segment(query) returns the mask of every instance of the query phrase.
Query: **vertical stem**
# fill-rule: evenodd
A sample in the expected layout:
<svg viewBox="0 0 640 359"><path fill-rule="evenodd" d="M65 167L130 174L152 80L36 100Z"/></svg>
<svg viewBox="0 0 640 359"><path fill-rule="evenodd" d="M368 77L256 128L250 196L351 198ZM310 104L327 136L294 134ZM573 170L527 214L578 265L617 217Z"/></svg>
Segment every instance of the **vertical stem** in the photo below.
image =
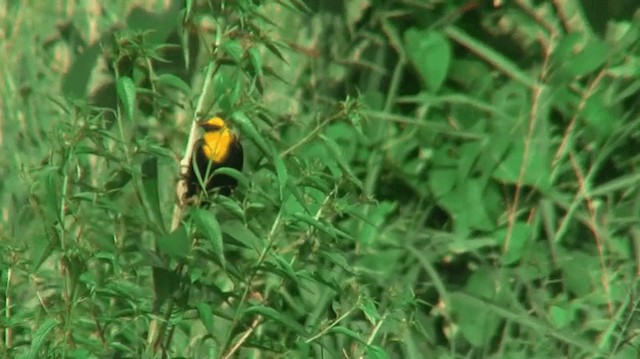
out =
<svg viewBox="0 0 640 359"><path fill-rule="evenodd" d="M213 77L218 67L214 62L210 62L205 71L205 77L197 104L193 114L193 119L184 155L180 162L180 178L176 188L177 200L174 206L172 221L170 231L177 230L183 215L184 204L182 198L186 190L186 182L184 178L190 164L193 148L196 141L196 123L200 114L203 109L206 98L212 83ZM148 345L156 351L162 341L163 333L166 331L167 325L160 325L157 315L150 324L147 340ZM165 322L169 322L174 305L172 296L167 307L167 311L163 317ZM176 273L180 276L184 266L180 263L176 268ZM161 308L154 308L154 315L158 313Z"/></svg>
<svg viewBox="0 0 640 359"><path fill-rule="evenodd" d="M9 352L12 346L12 331L11 326L7 323L10 323L11 315L11 308L12 304L11 293L12 269L10 266L7 271L7 275L5 295L5 317L7 325L4 331L5 340L5 348L6 352Z"/></svg>

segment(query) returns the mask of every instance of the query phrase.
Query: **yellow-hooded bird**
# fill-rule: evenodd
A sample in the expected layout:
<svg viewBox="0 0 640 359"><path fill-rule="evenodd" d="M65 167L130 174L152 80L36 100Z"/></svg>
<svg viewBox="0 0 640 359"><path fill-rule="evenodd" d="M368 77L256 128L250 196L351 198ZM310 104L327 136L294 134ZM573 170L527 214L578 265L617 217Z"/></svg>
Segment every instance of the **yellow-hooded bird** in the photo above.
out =
<svg viewBox="0 0 640 359"><path fill-rule="evenodd" d="M237 184L237 180L234 178L225 174L214 174L215 170L224 167L233 168L241 172L243 164L243 149L237 137L228 126L227 122L220 117L215 116L207 120L199 122L198 125L205 130L201 139L197 141L193 150L193 155L186 178L187 188L186 199L195 195L203 188L202 183L207 192L218 190L220 194L228 196Z"/></svg>

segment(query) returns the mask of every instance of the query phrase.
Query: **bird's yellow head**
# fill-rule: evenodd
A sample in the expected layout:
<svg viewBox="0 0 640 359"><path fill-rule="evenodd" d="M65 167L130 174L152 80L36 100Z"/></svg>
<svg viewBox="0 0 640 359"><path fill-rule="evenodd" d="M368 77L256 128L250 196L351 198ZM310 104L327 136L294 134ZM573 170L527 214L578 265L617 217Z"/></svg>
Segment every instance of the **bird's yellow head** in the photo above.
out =
<svg viewBox="0 0 640 359"><path fill-rule="evenodd" d="M205 130L201 148L206 157L215 163L223 163L229 154L232 145L235 138L233 134L223 119L217 116L201 122L198 125Z"/></svg>

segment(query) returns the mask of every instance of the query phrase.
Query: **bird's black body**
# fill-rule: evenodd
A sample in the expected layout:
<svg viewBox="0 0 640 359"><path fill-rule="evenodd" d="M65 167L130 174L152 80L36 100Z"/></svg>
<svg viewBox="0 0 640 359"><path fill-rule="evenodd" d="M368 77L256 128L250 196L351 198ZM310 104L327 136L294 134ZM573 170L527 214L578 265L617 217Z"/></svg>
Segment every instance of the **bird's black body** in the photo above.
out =
<svg viewBox="0 0 640 359"><path fill-rule="evenodd" d="M225 174L213 174L217 169L225 167L232 168L241 171L243 166L243 150L241 144L233 134L230 134L231 138L227 146L224 150L224 155L220 162L216 162L206 156L205 149L205 141L207 133L213 133L217 131L229 131L226 128L222 129L205 124L201 126L205 129L205 136L196 142L194 148L192 161L186 178L187 186L186 198L189 198L199 193L202 187L194 168L196 167L208 193L217 190L220 194L228 196L237 185L237 180L234 178ZM214 147L218 145L212 145L209 147Z"/></svg>

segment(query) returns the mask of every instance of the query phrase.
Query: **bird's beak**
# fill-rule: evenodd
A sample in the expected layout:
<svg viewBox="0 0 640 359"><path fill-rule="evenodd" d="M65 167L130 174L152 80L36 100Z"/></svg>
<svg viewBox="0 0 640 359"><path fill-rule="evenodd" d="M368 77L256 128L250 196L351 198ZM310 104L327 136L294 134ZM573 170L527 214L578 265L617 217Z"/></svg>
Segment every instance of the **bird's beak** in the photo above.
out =
<svg viewBox="0 0 640 359"><path fill-rule="evenodd" d="M196 122L196 125L201 128L205 128L204 127L207 122L207 120L201 120Z"/></svg>

